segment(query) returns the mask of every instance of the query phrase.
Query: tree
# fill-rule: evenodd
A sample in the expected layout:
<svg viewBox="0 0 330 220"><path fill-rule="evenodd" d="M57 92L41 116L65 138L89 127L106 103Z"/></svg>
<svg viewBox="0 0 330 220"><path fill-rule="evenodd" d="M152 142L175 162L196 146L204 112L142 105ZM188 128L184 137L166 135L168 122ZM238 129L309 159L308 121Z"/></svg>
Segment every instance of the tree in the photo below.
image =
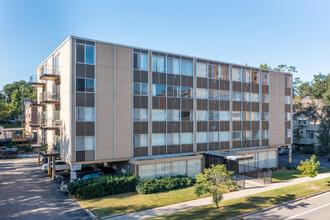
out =
<svg viewBox="0 0 330 220"><path fill-rule="evenodd" d="M212 164L210 168L206 168L203 173L198 174L196 177L195 193L198 197L204 194L209 193L212 195L213 201L216 205L218 207L224 193L232 188L236 189L240 188L233 182L232 177L233 172L229 171L227 171L226 165L216 165Z"/></svg>
<svg viewBox="0 0 330 220"><path fill-rule="evenodd" d="M293 130L293 144L295 145L299 144L300 140L303 138L300 131L300 130L299 126L298 128Z"/></svg>
<svg viewBox="0 0 330 220"><path fill-rule="evenodd" d="M318 160L316 163L316 156L314 155L313 154L310 160L306 159L306 161L305 162L301 161L300 164L300 166L298 166L298 170L301 171L301 174L308 177L308 180L307 187L309 187L309 178L312 178L317 176L318 175L318 171L317 170L320 164L320 163Z"/></svg>
<svg viewBox="0 0 330 220"><path fill-rule="evenodd" d="M1 121L8 118L9 116L10 118L10 109L8 105L9 104L3 103L5 102L0 102L0 121Z"/></svg>
<svg viewBox="0 0 330 220"><path fill-rule="evenodd" d="M260 64L260 68L265 69L277 71L284 72L295 73L299 72L295 69L297 68L293 66L288 66L285 64L281 64L276 67L273 68L266 63L264 64Z"/></svg>

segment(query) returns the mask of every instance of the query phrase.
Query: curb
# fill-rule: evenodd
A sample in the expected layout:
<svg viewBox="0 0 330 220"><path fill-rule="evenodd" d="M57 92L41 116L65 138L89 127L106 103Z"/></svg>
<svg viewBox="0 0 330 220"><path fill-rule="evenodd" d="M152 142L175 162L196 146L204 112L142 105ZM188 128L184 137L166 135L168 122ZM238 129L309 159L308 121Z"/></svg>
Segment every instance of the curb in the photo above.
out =
<svg viewBox="0 0 330 220"><path fill-rule="evenodd" d="M88 209L85 210L89 216L93 219L97 219L97 217Z"/></svg>
<svg viewBox="0 0 330 220"><path fill-rule="evenodd" d="M120 213L112 215L102 217L101 220L104 220L114 218L120 216L126 215L126 213L124 212L122 213Z"/></svg>
<svg viewBox="0 0 330 220"><path fill-rule="evenodd" d="M273 208L274 208L291 203L297 202L298 201L303 200L317 196L323 194L330 192L330 190L326 190L326 191L321 192L304 197L293 200L288 201L283 203L272 206L262 209L257 210L252 212L241 215L235 217L229 218L227 220L244 219L245 216L256 214L261 212L269 210Z"/></svg>

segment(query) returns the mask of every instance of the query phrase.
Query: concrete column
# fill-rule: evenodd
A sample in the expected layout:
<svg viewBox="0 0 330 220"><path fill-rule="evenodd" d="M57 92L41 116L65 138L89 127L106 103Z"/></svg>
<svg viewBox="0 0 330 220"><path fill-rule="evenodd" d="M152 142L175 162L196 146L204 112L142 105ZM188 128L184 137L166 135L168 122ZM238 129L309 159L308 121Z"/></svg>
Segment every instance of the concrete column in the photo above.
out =
<svg viewBox="0 0 330 220"><path fill-rule="evenodd" d="M38 148L38 166L40 166L40 148Z"/></svg>
<svg viewBox="0 0 330 220"><path fill-rule="evenodd" d="M52 156L52 180L54 180L55 170L55 156Z"/></svg>
<svg viewBox="0 0 330 220"><path fill-rule="evenodd" d="M48 175L51 175L51 157L48 157Z"/></svg>

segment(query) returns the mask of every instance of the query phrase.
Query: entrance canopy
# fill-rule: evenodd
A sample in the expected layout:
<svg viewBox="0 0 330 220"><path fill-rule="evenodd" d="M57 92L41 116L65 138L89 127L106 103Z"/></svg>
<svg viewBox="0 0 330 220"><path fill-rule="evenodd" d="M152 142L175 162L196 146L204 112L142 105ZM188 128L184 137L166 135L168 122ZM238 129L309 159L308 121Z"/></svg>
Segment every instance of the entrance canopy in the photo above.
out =
<svg viewBox="0 0 330 220"><path fill-rule="evenodd" d="M249 159L253 159L253 156L251 155L243 154L239 154L234 152L230 152L215 150L217 151L209 151L204 153L204 155L209 156L221 158L234 161L245 160Z"/></svg>

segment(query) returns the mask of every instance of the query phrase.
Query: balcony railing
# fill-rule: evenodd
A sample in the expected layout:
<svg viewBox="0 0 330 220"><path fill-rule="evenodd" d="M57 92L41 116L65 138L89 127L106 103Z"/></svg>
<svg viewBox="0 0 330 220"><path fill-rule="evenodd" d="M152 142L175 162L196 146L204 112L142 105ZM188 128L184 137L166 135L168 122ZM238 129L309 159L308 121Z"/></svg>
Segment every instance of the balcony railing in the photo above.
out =
<svg viewBox="0 0 330 220"><path fill-rule="evenodd" d="M45 92L43 93L39 93L40 97L40 102L43 103L47 104L47 103L51 104L55 104L59 103L60 99L60 95L57 93L54 94L49 92Z"/></svg>
<svg viewBox="0 0 330 220"><path fill-rule="evenodd" d="M40 80L38 79L37 75L32 75L31 77L30 75L29 82L30 86L35 87L43 87L45 86L45 82L44 80Z"/></svg>
<svg viewBox="0 0 330 220"><path fill-rule="evenodd" d="M42 119L43 128L45 129L56 130L54 129L59 129L59 128L61 124L61 123L60 119L48 118L44 119Z"/></svg>
<svg viewBox="0 0 330 220"><path fill-rule="evenodd" d="M45 66L41 67L41 74L40 79L49 80L55 80L59 79L60 73L60 67L58 66L53 65L49 66L47 65L43 65Z"/></svg>

